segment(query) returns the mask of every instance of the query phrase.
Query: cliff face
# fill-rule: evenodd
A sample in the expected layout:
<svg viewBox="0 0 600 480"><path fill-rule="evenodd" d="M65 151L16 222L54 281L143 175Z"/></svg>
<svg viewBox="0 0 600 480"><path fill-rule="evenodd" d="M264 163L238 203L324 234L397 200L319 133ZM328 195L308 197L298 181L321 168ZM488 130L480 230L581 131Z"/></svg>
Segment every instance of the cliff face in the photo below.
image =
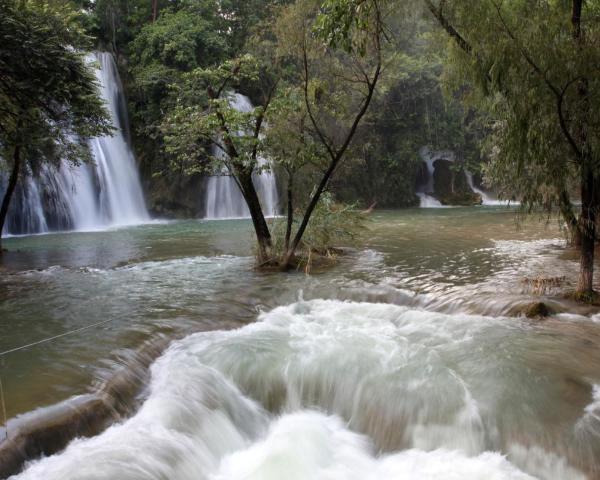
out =
<svg viewBox="0 0 600 480"><path fill-rule="evenodd" d="M204 216L204 202L206 183L205 178L198 174L191 176L182 176L174 179L154 178L149 183L147 195L149 209L153 216L163 218L196 218Z"/></svg>

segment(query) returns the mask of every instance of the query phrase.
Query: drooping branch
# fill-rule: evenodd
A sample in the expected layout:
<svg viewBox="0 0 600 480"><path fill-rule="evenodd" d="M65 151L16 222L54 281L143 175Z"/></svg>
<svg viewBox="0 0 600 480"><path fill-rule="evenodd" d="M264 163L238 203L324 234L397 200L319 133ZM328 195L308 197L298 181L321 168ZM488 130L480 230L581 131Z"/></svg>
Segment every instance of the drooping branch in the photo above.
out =
<svg viewBox="0 0 600 480"><path fill-rule="evenodd" d="M577 144L574 139L568 127L564 112L564 101L566 93L571 85L580 79L576 78L571 80L563 87L557 100L557 112L561 129L570 146L574 153L576 158L580 161L582 157L582 152Z"/></svg>
<svg viewBox="0 0 600 480"><path fill-rule="evenodd" d="M441 4L438 9L431 0L424 0L427 6L430 11L434 16L445 31L455 40L459 47L467 53L470 54L472 53L472 47L458 31L454 27L447 19L443 14Z"/></svg>

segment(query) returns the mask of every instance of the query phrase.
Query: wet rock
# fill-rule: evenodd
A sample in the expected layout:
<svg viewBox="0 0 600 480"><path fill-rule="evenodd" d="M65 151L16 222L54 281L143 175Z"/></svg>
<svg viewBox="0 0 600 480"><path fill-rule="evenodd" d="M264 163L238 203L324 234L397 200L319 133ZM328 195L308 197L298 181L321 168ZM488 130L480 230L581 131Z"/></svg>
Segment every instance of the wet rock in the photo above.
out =
<svg viewBox="0 0 600 480"><path fill-rule="evenodd" d="M135 404L135 398L147 380L149 366L165 349L169 343L168 337L162 335L147 342L133 354L126 365L98 385L94 393L74 397L49 407L39 409L8 421L8 436L0 441L0 478L6 478L20 471L25 462L43 455L47 456L58 452L65 448L70 441L77 437L89 437L98 434L117 420L124 417Z"/></svg>
<svg viewBox="0 0 600 480"><path fill-rule="evenodd" d="M534 319L539 319L544 318L550 316L552 312L546 304L542 302L535 302L525 306L523 312L527 318Z"/></svg>
<svg viewBox="0 0 600 480"><path fill-rule="evenodd" d="M91 436L100 432L115 418L109 403L100 398L93 395L84 395L59 404L47 409L28 415L15 427L9 421L9 436L0 443L0 478L5 478L13 474L18 473L26 461L41 455L51 455L63 449L69 441L78 436Z"/></svg>
<svg viewBox="0 0 600 480"><path fill-rule="evenodd" d="M422 187L426 186L429 180L429 174L427 165L425 161L421 161L417 169L416 174L416 187Z"/></svg>
<svg viewBox="0 0 600 480"><path fill-rule="evenodd" d="M469 185L462 164L444 159L439 159L434 162L434 193L436 198L444 205L468 206L481 204L482 200L481 195L473 191Z"/></svg>

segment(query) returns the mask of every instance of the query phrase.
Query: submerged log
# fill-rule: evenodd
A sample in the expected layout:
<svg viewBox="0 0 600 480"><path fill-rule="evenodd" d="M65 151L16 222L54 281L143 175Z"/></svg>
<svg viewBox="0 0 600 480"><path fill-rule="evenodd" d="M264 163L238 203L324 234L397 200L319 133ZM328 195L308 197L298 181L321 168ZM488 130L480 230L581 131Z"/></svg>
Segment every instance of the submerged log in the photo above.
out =
<svg viewBox="0 0 600 480"><path fill-rule="evenodd" d="M123 418L133 410L137 396L147 381L149 365L168 347L169 341L165 335L148 342L134 354L130 362L99 385L93 393L76 396L49 407L45 407L17 417L9 421L7 427L8 436L0 441L0 478L6 478L19 472L27 461L40 457L54 454L64 449L72 439L79 437L90 437L100 433L114 422Z"/></svg>

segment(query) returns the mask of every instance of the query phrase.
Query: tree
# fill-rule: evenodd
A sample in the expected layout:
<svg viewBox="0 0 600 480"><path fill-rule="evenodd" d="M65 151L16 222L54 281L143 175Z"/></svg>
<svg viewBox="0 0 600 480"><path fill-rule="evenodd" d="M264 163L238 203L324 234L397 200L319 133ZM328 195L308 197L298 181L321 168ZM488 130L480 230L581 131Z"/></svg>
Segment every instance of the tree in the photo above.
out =
<svg viewBox="0 0 600 480"><path fill-rule="evenodd" d="M229 175L234 179L241 192L250 212L258 244L258 259L261 264L272 260L272 243L271 236L253 179L254 175L260 173L262 167L259 162L260 145L265 116L277 87L278 79L264 74L259 82L260 73L267 69L253 57L246 55L237 59L227 61L215 68L197 69L185 75L185 83L179 85L178 104L163 126L168 151L176 156L175 168L183 168L189 172L202 168L202 154L211 144L217 148L216 154L211 155L212 163L209 173ZM234 86L241 83L258 82L262 86L261 105L250 112L237 111L231 97Z"/></svg>
<svg viewBox="0 0 600 480"><path fill-rule="evenodd" d="M383 20L376 0L369 1L370 7L361 13L373 21L353 31L354 40L343 50L317 32L318 3L312 0L302 0L281 9L273 33L278 47L275 58L265 53L264 44L257 48L261 57L244 56L237 60L225 62L216 68L198 69L186 76L186 84L178 87L178 108L165 124L167 148L178 160L177 168L196 169L200 160L199 152L211 143L224 155L213 155L213 173L223 172L234 178L249 208L257 238L259 264L278 263L284 270L291 266L311 217L333 174L346 154L373 97L383 68ZM285 252L278 259L272 250L273 242L251 177L265 168L258 162L259 154L266 148L264 138L268 139L269 149L289 175L289 188L293 190L293 178L298 169L320 152L325 159L296 231L292 237L293 207L291 197L288 193L288 224L286 230ZM277 93L277 88L284 80L302 102L294 131L281 135L289 121L281 115L272 115L272 121L284 123L272 126L272 134L265 127L266 116ZM227 98L236 85L241 85L259 92L258 105L252 112L238 112ZM291 97L285 103L279 95L278 108L289 111ZM284 161L286 153L290 153L295 157ZM289 146L274 143L292 141ZM270 31L262 33L269 38Z"/></svg>
<svg viewBox="0 0 600 480"><path fill-rule="evenodd" d="M56 164L63 160L73 163L89 160L90 156L86 140L91 137L111 133L110 118L99 96L95 77L84 55L77 50L88 42L78 24L76 12L68 3L6 0L0 3L0 111L0 156L10 168L9 180L0 209L0 238L12 197L26 162L33 171L40 162Z"/></svg>
<svg viewBox="0 0 600 480"><path fill-rule="evenodd" d="M231 53L227 38L221 31L224 27L214 0L201 0L184 5L177 10L173 8L165 8L153 23L145 22L127 45L129 71L128 94L135 145L139 155L144 161L142 172L149 175L167 170L168 159L164 159L162 148L163 140L160 127L164 117L170 113L176 104L176 97L170 87L183 81L183 75L199 68L209 68L226 60Z"/></svg>
<svg viewBox="0 0 600 480"><path fill-rule="evenodd" d="M517 0L473 2L459 0L435 3L431 0L424 1L453 41L448 66L457 86L472 85L471 99L478 107L487 111L494 123L492 159L488 172L492 179L504 185L512 184L525 208L558 206L567 222L574 227L576 222L568 196L570 182L578 185L582 205L580 218L576 225L581 241L580 272L577 293L589 299L593 294L593 268L600 168L600 112L592 106L600 103L600 16L593 2L581 0L530 3Z"/></svg>
<svg viewBox="0 0 600 480"><path fill-rule="evenodd" d="M340 11L335 2L324 2L322 10L313 0L301 0L285 9L276 26L276 32L281 51L298 69L305 107L314 135L326 153L327 164L311 196L298 227L281 261L282 269L289 268L315 209L332 176L345 157L374 96L384 65L384 14L378 0L359 2L349 14L358 21L349 22L342 33L338 29Z"/></svg>

